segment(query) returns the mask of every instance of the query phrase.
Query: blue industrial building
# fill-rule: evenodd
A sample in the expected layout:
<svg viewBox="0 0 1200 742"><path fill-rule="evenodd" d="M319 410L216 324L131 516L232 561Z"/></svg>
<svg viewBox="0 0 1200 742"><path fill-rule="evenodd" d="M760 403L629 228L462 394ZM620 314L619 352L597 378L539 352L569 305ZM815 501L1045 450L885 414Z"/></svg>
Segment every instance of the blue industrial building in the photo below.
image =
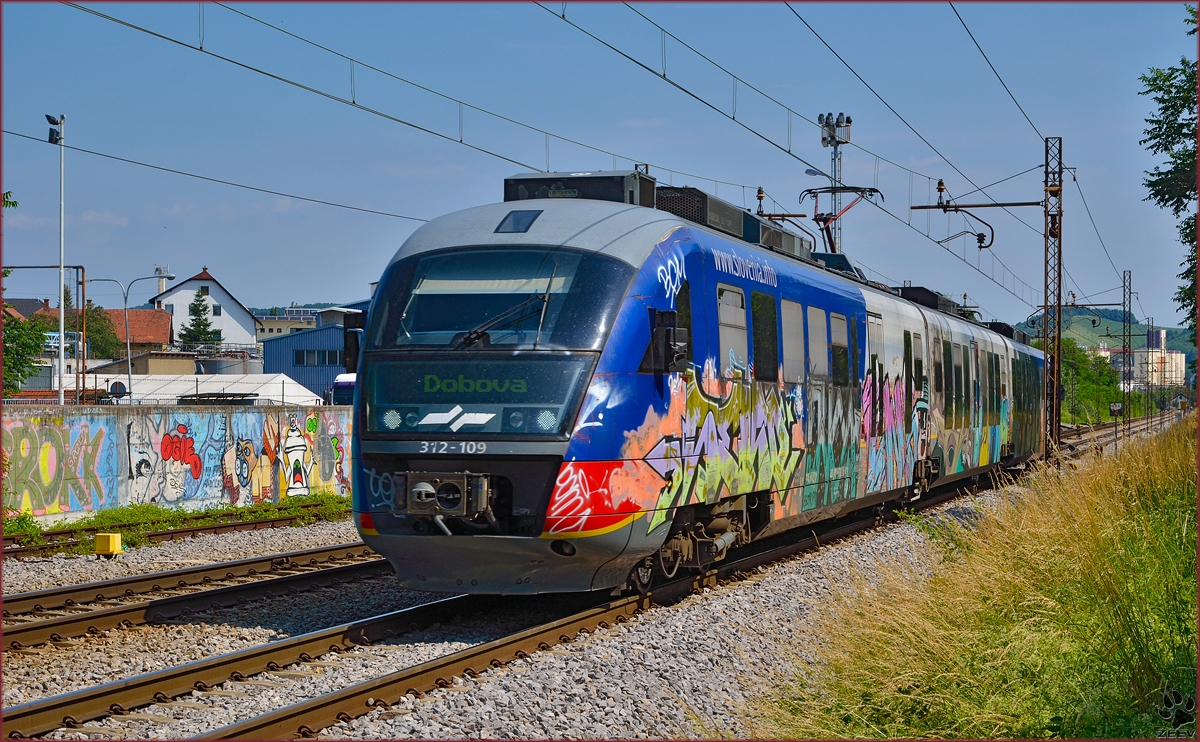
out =
<svg viewBox="0 0 1200 742"><path fill-rule="evenodd" d="M334 379L339 373L344 373L343 360L344 330L341 324L333 324L313 329L286 334L263 341L264 373L283 373L316 394L327 397L332 388Z"/></svg>
<svg viewBox="0 0 1200 742"><path fill-rule="evenodd" d="M343 319L347 313L366 312L370 299L317 311L318 328L298 331L263 340L264 373L283 373L313 392L329 401L335 377L344 372L344 332Z"/></svg>

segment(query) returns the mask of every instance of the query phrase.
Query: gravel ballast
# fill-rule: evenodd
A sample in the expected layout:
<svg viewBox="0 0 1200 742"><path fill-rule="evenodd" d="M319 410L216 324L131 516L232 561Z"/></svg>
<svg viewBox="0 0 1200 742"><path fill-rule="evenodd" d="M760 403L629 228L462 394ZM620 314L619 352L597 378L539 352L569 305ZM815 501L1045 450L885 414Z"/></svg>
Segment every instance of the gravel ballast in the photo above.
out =
<svg viewBox="0 0 1200 742"><path fill-rule="evenodd" d="M102 558L94 555L57 555L20 560L12 558L5 559L3 566L3 593L8 594L32 591L214 563L262 556L315 547L357 542L361 539L350 519L340 521L320 521L309 526L203 535L174 541L163 542L129 550L113 559Z"/></svg>
<svg viewBox="0 0 1200 742"><path fill-rule="evenodd" d="M5 652L3 702L6 707L139 675L366 618L442 598L443 594L415 592L399 587L393 574L338 587L321 589L201 614L166 624L107 630L99 637L86 637L72 642L46 645L30 652Z"/></svg>
<svg viewBox="0 0 1200 742"><path fill-rule="evenodd" d="M653 609L629 622L484 673L474 680L455 679L453 688L432 691L421 699L408 696L390 710L374 710L361 718L323 730L325 738L610 738L756 736L752 719L744 712L750 701L803 672L812 658L804 649L816 640L807 629L809 611L832 596L831 587L851 588L851 574L873 574L881 562L899 558L919 562L926 550L924 537L910 525L899 523L852 537L783 563L764 568L747 580L707 590L670 607ZM384 644L321 657L339 666L308 667L304 677L257 676L272 685L229 683L224 688L238 695L195 695L187 700L205 707L156 706L138 712L164 717L157 721L107 719L90 724L122 737L180 737L204 732L500 636L536 619L507 615L479 624L438 627ZM991 493L937 508L955 517L970 519L972 510L995 497ZM59 730L50 736L60 738L84 736L78 731Z"/></svg>

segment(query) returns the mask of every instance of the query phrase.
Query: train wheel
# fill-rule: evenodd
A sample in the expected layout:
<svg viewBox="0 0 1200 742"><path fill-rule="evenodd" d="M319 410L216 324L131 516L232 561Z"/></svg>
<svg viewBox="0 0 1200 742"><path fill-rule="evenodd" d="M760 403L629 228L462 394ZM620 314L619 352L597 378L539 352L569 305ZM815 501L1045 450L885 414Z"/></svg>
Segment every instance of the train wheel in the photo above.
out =
<svg viewBox="0 0 1200 742"><path fill-rule="evenodd" d="M644 596L648 594L654 575L653 561L651 557L647 557L633 568L628 579L630 586L634 588L639 594Z"/></svg>

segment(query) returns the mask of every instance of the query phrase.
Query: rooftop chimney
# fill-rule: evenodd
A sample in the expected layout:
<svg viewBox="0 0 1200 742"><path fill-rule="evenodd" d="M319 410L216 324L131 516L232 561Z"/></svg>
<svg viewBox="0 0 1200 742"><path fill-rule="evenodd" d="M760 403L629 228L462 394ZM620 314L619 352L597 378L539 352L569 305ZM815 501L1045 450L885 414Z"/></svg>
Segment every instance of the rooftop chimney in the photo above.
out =
<svg viewBox="0 0 1200 742"><path fill-rule="evenodd" d="M169 266L164 266L160 267L156 265L154 273L158 278L157 280L158 294L162 294L167 289L167 279L166 277L169 272Z"/></svg>

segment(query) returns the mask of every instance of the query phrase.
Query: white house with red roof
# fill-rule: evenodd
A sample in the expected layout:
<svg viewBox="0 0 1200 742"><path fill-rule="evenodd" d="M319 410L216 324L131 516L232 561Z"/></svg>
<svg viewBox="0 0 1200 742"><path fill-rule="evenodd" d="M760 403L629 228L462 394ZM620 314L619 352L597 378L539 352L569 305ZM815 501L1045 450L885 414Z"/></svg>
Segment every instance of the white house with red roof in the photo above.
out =
<svg viewBox="0 0 1200 742"><path fill-rule="evenodd" d="M216 280L204 267L201 272L169 288L150 299L156 309L161 309L171 314L173 335L178 341L185 325L190 323L189 306L194 299L196 292L200 291L209 307L210 321L213 328L221 332L221 343L237 345L255 345L259 323L250 311Z"/></svg>

